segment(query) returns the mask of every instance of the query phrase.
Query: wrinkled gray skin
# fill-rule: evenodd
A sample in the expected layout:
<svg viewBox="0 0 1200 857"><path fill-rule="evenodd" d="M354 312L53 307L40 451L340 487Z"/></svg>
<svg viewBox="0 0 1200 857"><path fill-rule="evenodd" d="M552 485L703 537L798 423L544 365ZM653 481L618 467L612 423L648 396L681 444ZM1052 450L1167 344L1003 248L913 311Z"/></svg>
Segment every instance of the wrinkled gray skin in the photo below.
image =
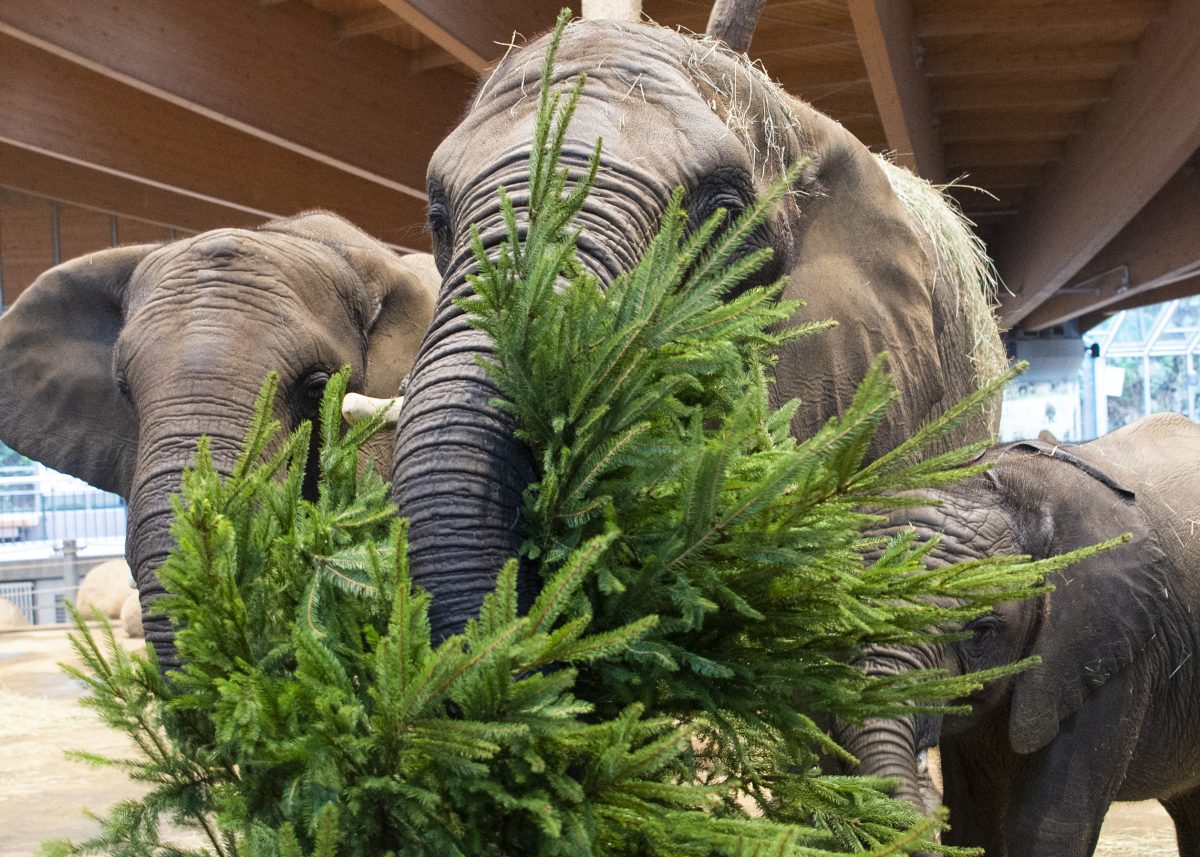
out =
<svg viewBox="0 0 1200 857"><path fill-rule="evenodd" d="M936 564L992 555L1026 553L1041 559L1130 531L1133 541L1051 576L1055 591L1036 599L998 605L991 614L966 625L973 637L951 645L870 651L863 664L870 673L891 674L914 668L945 668L955 675L1040 655L1043 664L989 686L971 698L971 715L942 718L927 716L841 727L834 734L861 762L856 772L899 778L899 795L920 807L917 753L938 744L951 826L944 843L985 847L988 857L1080 857L1092 854L1110 801L1159 799L1175 821L1181 855L1200 856L1200 667L1196 655L1200 629L1200 426L1177 414L1159 414L1139 421L1090 443L1064 447L1036 440L1001 446L988 454L996 463L989 473L935 494L945 505L896 514L892 528L914 525L922 536L943 535L931 561Z"/></svg>
<svg viewBox="0 0 1200 857"><path fill-rule="evenodd" d="M558 56L554 81L563 89L583 71L588 80L567 137L562 163L579 177L598 137L604 138L601 170L579 220L581 260L606 283L633 266L658 228L672 189L683 186L690 223L699 224L719 207L738 213L788 164L812 158L797 186L751 243L774 247L774 258L755 283L790 274L786 297L809 301L798 320L839 319L838 329L782 348L772 393L777 403L799 396L807 403L796 418L794 433L806 437L848 404L871 359L886 348L903 396L876 438L873 453L889 448L976 386L969 341L948 289L934 293L928 248L874 157L840 125L763 83L730 56L682 35L654 26L585 21L567 27ZM537 475L529 451L514 437L511 419L490 403L498 392L476 363L491 347L451 301L468 293L467 276L476 268L468 245L470 224L477 224L486 247L493 252L504 235L496 188L506 186L524 220L528 201L528 165L546 37L510 54L481 86L462 123L433 154L428 172L430 228L443 283L434 320L414 367L396 434L393 494L410 523L411 567L415 580L434 595L431 620L437 639L457 631L475 614L505 560L516 555L522 540L521 493ZM981 417L950 442L989 438L991 428ZM521 569L521 601L527 605L535 584L529 569ZM737 92L735 101L714 90L705 79Z"/></svg>
<svg viewBox="0 0 1200 857"><path fill-rule="evenodd" d="M250 229L220 229L165 244L120 247L72 260L42 274L0 320L0 439L23 454L129 500L127 553L141 596L146 633L164 667L174 663L173 635L165 617L146 611L162 590L155 572L171 548L169 495L179 490L181 471L193 460L199 436L209 435L216 467L226 473L235 461L263 378L272 369L282 374L274 413L288 430L314 415L328 374L351 365L350 390L380 397L395 397L431 317L438 279L431 257L421 254L401 257L335 215L316 212ZM310 494L315 484L315 470L305 485Z"/></svg>

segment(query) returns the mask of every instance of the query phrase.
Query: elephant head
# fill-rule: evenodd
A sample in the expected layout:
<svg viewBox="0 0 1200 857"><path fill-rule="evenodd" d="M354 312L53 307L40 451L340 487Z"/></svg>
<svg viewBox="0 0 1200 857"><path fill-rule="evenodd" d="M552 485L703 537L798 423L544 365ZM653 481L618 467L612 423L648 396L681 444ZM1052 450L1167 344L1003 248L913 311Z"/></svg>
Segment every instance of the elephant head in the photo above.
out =
<svg viewBox="0 0 1200 857"><path fill-rule="evenodd" d="M69 261L42 274L0 320L0 438L21 453L129 500L127 552L141 596L146 632L165 666L174 662L172 635L167 619L146 612L161 590L155 571L171 549L169 499L194 455L199 436L209 435L217 469L227 472L236 459L262 380L271 369L281 373L275 413L287 430L315 415L328 376L347 364L353 369L348 389L381 397L396 395L431 316L437 275L429 255L399 256L337 216L315 212L249 229L219 229L164 244L118 247ZM309 474L306 491L315 487L315 472Z"/></svg>
<svg viewBox="0 0 1200 857"><path fill-rule="evenodd" d="M836 331L789 344L780 352L773 393L778 403L799 396L807 403L793 423L796 435L807 436L848 404L871 359L887 348L903 397L875 441L874 454L889 448L991 375L1004 358L979 274L986 268L968 231L933 190L911 175L876 158L841 126L784 93L757 69L716 43L652 26L583 20L566 27L554 71L554 86L564 87L584 72L588 76L563 148L561 164L580 177L598 138L604 139L599 171L578 221L580 259L604 284L635 265L661 220L673 188L683 186L689 221L695 226L721 208L735 215L794 162L808 163L795 188L748 244L774 248L773 258L756 282L791 276L785 296L807 300L804 319L838 319ZM545 37L509 54L479 87L461 124L435 151L428 170L429 226L443 283L433 322L415 362L395 438L393 493L410 523L410 560L414 579L433 594L432 625L438 638L457 631L477 609L504 561L519 552L523 490L538 474L508 417L492 403L498 393L477 362L491 347L454 302L468 292L475 263L469 243L471 225L478 227L486 250L495 253L505 231L496 189L505 186L521 220L528 217L528 170L537 103L536 83L549 41ZM979 419L949 443L991 436L989 419ZM930 240L931 231L952 235L961 253L943 254L947 242ZM522 569L521 596L527 600L537 583Z"/></svg>
<svg viewBox="0 0 1200 857"><path fill-rule="evenodd" d="M939 746L950 824L948 844L984 846L989 854L1091 854L1068 839L1097 835L1103 814L1128 772L1150 693L1170 686L1165 674L1177 665L1184 671L1175 677L1182 707L1189 707L1195 691L1188 664L1198 621L1191 612L1200 606L1200 545L1191 527L1200 514L1200 426L1176 414L1160 414L1134 423L1093 442L1066 447L1040 440L1005 445L988 452L995 465L987 473L932 494L942 505L897 513L877 534L911 526L923 537L941 536L928 561L936 565L994 555L1026 554L1040 560L1130 532L1133 540L1047 577L1054 590L1033 599L997 604L991 612L964 625L965 640L906 648L878 647L866 653L860 664L870 674L887 675L915 669L944 669L955 675L1011 664L1036 655L1042 663L989 685L967 699L971 714L940 717L926 714L856 726L840 723L833 735L861 762L855 772L897 778L899 796L922 808L920 758L928 748Z"/></svg>

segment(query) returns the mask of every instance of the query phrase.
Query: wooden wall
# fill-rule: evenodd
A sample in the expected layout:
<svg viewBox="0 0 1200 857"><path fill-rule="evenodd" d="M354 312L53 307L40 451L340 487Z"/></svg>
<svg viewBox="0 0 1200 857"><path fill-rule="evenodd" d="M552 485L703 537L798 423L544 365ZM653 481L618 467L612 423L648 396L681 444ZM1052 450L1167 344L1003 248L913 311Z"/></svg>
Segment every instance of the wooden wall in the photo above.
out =
<svg viewBox="0 0 1200 857"><path fill-rule="evenodd" d="M143 221L117 216L0 187L0 299L6 308L43 272L60 262L119 244L162 242L175 236L172 229Z"/></svg>

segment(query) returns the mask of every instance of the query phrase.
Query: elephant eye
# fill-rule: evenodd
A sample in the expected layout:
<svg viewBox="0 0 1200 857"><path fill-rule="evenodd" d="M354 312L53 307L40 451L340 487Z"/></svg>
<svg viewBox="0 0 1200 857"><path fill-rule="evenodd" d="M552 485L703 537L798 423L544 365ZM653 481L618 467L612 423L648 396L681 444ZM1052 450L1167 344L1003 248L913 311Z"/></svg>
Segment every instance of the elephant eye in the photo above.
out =
<svg viewBox="0 0 1200 857"><path fill-rule="evenodd" d="M131 397L128 380L124 372L117 372L115 379L115 384L120 395L128 401Z"/></svg>
<svg viewBox="0 0 1200 857"><path fill-rule="evenodd" d="M710 201L710 205L713 211L719 208L724 209L726 214L726 224L728 225L738 218L746 209L746 203L741 197L732 193L723 193L718 195Z"/></svg>
<svg viewBox="0 0 1200 857"><path fill-rule="evenodd" d="M301 382L297 389L298 404L305 415L311 416L316 415L319 410L324 392L330 377L328 373L322 370L316 370L307 375Z"/></svg>
<svg viewBox="0 0 1200 857"><path fill-rule="evenodd" d="M444 273L452 248L452 236L451 232L449 208L439 184L430 182L428 195L429 199L428 226L436 264L440 272Z"/></svg>
<svg viewBox="0 0 1200 857"><path fill-rule="evenodd" d="M971 633L972 637L969 643L973 646L980 646L992 638L1000 629L1002 621L996 614L989 614L978 618L966 624L963 630Z"/></svg>
<svg viewBox="0 0 1200 857"><path fill-rule="evenodd" d="M726 213L712 241L717 242L728 227L744 213L754 200L755 192L751 175L738 167L721 167L708 174L689 190L685 202L687 214L687 232L692 233L720 209ZM733 299L749 288L773 282L781 273L781 258L777 254L740 285L725 296L727 300ZM762 247L770 246L771 242L766 224L760 224L735 254L735 260Z"/></svg>

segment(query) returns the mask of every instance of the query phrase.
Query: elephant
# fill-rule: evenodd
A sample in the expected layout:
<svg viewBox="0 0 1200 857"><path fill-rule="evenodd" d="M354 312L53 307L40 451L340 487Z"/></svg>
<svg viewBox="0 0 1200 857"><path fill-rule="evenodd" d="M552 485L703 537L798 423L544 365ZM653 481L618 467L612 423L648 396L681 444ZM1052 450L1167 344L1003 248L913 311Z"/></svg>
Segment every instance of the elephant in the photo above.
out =
<svg viewBox="0 0 1200 857"><path fill-rule="evenodd" d="M970 230L935 188L873 154L840 125L785 93L747 60L710 38L690 36L652 25L586 20L567 25L557 55L552 84L562 89L584 72L586 79L559 161L576 179L582 176L598 137L603 139L598 174L577 221L580 262L605 285L633 267L657 230L674 189L682 186L692 228L720 209L734 216L793 164L808 159L793 189L744 248L771 247L772 259L745 287L789 277L784 297L808 302L796 321L836 318L837 328L779 348L771 395L775 406L799 396L807 403L795 417L794 434L805 438L849 404L872 359L886 349L902 396L873 443L872 456L890 448L965 395L1002 373L1006 365L988 295L991 268ZM393 496L410 525L410 567L414 580L432 595L431 623L436 640L458 632L478 609L504 562L520 553L522 492L537 477L536 464L495 399L499 392L479 364L492 347L455 302L470 292L470 275L478 268L470 246L471 226L477 227L486 253L498 253L506 231L496 190L504 185L521 221L528 218L530 158L538 100L534 91L548 43L546 36L511 52L478 87L460 125L436 148L427 171L428 225L442 282L433 322L416 358L396 431L392 474ZM964 423L946 445L994 438L995 410ZM527 607L537 587L536 571L524 562L519 573L519 603Z"/></svg>
<svg viewBox="0 0 1200 857"><path fill-rule="evenodd" d="M288 431L316 414L329 374L350 365L349 390L378 397L396 396L431 317L439 279L431 255L398 255L335 214L319 211L269 222L255 229L218 229L160 244L115 247L66 262L41 274L0 320L0 439L19 452L128 500L127 552L140 595L147 637L164 668L177 663L169 621L149 609L162 589L155 572L172 548L170 502L203 434L211 438L214 465L225 474L231 470L252 417L259 388L269 370L281 373L274 414ZM313 442L304 489L310 499L316 487L316 446Z"/></svg>
<svg viewBox="0 0 1200 857"><path fill-rule="evenodd" d="M986 453L991 469L958 484L924 494L941 504L896 512L876 535L914 526L920 537L941 536L928 562L938 564L985 556L1023 554L1042 559L1128 532L1133 540L1047 576L1053 590L1030 599L996 604L991 612L962 626L966 639L906 648L875 646L859 662L870 675L896 675L911 669L941 668L955 675L1040 657L1041 664L989 684L966 700L972 707L969 715L921 715L835 727L833 736L860 761L855 772L896 778L899 795L922 808L920 758L930 747L938 746L950 825L945 844L982 846L989 857L1082 857L1094 852L1104 816L1112 801L1159 799L1175 822L1180 855L1198 857L1200 847L1200 668L1195 657L1200 629L1200 426L1179 414L1155 414L1087 443L1064 446L1040 440L1004 444Z"/></svg>

